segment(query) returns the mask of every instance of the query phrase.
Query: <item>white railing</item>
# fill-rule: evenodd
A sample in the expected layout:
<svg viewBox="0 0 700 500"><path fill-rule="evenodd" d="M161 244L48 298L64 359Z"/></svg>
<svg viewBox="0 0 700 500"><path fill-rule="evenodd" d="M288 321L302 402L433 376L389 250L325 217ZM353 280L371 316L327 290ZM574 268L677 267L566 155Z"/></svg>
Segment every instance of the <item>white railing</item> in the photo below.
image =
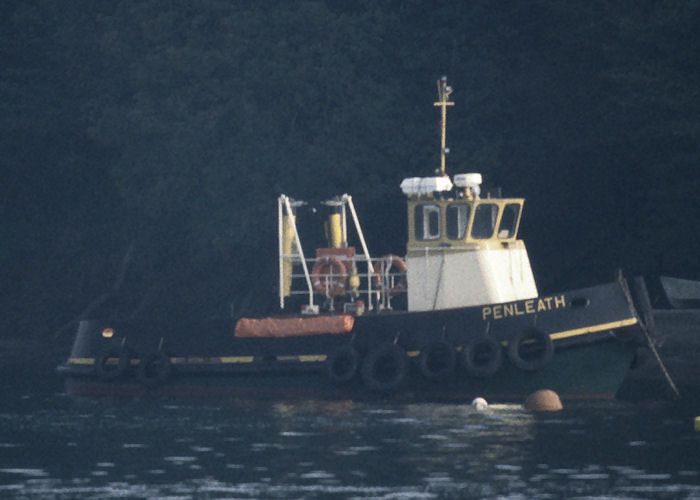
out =
<svg viewBox="0 0 700 500"><path fill-rule="evenodd" d="M332 269L327 273L312 273L307 276L307 270L312 269L319 260L323 262L324 258L311 258L305 259L305 267L301 265L300 259L296 258L296 266L297 272L292 272L290 276L292 281L289 295L298 297L305 296L311 306L314 302L313 294L325 302L324 306L331 311L335 310L338 304L353 303L358 300L363 301L367 310L392 308L391 299L406 292L406 273L395 271L385 264L387 258L375 258L365 259L363 255L341 261L345 263L351 260L350 265L357 272L345 273L334 273ZM344 291L335 296L333 292L339 282L343 283ZM352 286L354 280L357 280L356 287ZM306 284L311 282L311 288ZM296 257L290 254L290 258Z"/></svg>
<svg viewBox="0 0 700 500"><path fill-rule="evenodd" d="M363 300L368 311L377 307L390 310L392 297L405 291L406 278L404 272L397 272L386 258L371 258L352 199L348 194L326 203L341 207L342 243L347 249L347 212L349 211L362 252L354 255L354 250L347 255L333 256L338 258L347 272L342 275L332 273L333 266L329 266L330 274L315 273L311 271L320 259L305 257L297 228L294 209L306 203L295 201L285 195L281 195L278 200L279 270L279 290L280 308L285 309L285 298L289 296L306 296L306 312L316 313L319 309L314 302L315 296L324 301L324 307L333 311L337 303L351 304L358 300ZM293 238L284 232L291 231ZM285 220L289 226L285 228Z"/></svg>

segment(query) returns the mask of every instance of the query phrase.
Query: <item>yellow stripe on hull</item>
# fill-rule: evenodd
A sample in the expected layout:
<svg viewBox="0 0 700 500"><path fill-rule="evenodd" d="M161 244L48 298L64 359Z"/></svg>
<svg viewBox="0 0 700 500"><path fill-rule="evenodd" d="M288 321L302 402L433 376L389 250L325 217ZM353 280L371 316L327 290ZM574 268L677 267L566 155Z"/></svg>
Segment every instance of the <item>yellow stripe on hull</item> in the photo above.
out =
<svg viewBox="0 0 700 500"><path fill-rule="evenodd" d="M637 318L629 318L629 319L586 327L554 333L550 334L550 337L554 340L566 338L584 334L625 327L637 324Z"/></svg>
<svg viewBox="0 0 700 500"><path fill-rule="evenodd" d="M326 361L327 357L327 355L300 355L299 357L299 361L302 362L322 362Z"/></svg>
<svg viewBox="0 0 700 500"><path fill-rule="evenodd" d="M222 364L223 363L249 363L253 362L254 358L253 356L232 356L230 357L221 357L219 358Z"/></svg>
<svg viewBox="0 0 700 500"><path fill-rule="evenodd" d="M92 358L69 358L68 361L69 364L86 365L94 365L96 359Z"/></svg>

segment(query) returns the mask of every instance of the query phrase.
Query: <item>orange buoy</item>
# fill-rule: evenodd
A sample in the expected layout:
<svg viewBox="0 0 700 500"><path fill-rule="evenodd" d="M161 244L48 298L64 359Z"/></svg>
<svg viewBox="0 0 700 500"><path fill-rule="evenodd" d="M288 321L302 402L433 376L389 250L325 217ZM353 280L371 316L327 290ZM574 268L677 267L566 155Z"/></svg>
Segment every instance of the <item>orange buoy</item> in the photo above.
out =
<svg viewBox="0 0 700 500"><path fill-rule="evenodd" d="M332 298L345 293L345 288L347 277L345 265L337 258L329 254L318 259L312 270L312 283L315 290L328 298Z"/></svg>
<svg viewBox="0 0 700 500"><path fill-rule="evenodd" d="M373 286L377 289L387 294L392 297L407 291L407 281L406 277L407 267L405 261L398 256L393 254L388 254L380 259L375 268L375 272L372 278ZM395 270L396 277L391 283L387 283L391 270Z"/></svg>
<svg viewBox="0 0 700 500"><path fill-rule="evenodd" d="M563 409L562 403L557 393L551 390L546 389L544 390L539 390L529 395L525 401L525 408L534 411L558 411Z"/></svg>

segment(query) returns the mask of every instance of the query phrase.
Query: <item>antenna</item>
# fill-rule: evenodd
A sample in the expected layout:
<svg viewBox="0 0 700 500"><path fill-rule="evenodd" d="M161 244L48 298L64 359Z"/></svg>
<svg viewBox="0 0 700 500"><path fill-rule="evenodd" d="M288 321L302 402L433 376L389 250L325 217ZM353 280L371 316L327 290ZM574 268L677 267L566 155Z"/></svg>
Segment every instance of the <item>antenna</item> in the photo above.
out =
<svg viewBox="0 0 700 500"><path fill-rule="evenodd" d="M434 103L434 106L438 106L442 108L441 111L441 164L439 174L442 176L446 175L445 168L445 157L449 152L449 148L446 148L446 114L447 106L453 106L454 102L449 101L449 97L452 91L451 87L447 85L447 77L442 75L442 78L437 81L438 93L439 101Z"/></svg>

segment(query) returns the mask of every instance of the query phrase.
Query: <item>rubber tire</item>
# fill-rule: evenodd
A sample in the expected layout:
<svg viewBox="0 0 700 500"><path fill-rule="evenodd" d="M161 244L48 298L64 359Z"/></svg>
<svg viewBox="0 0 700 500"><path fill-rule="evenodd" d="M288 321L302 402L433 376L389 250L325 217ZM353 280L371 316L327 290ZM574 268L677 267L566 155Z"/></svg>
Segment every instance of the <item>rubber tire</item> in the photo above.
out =
<svg viewBox="0 0 700 500"><path fill-rule="evenodd" d="M460 354L460 362L469 375L479 378L485 378L493 376L501 369L503 362L503 350L500 345L495 339L487 337L484 337L473 340L465 345ZM481 362L480 359L483 355L484 350L488 353L487 362Z"/></svg>
<svg viewBox="0 0 700 500"><path fill-rule="evenodd" d="M353 346L348 344L340 347L330 354L326 361L327 372L330 380L336 384L342 384L350 382L357 374L360 362L360 357L357 351Z"/></svg>
<svg viewBox="0 0 700 500"><path fill-rule="evenodd" d="M131 358L131 354L128 348L114 345L104 349L102 353L95 359L95 372L100 379L107 380L115 380L121 378L126 372L130 365ZM112 369L107 367L107 360L111 358L117 358L118 360L116 367Z"/></svg>
<svg viewBox="0 0 700 500"><path fill-rule="evenodd" d="M162 350L155 353L150 353L142 357L139 364L137 374L139 381L146 386L151 387L155 387L164 384L170 376L171 368L170 358Z"/></svg>
<svg viewBox="0 0 700 500"><path fill-rule="evenodd" d="M418 358L418 367L422 375L429 380L434 381L440 381L444 380L454 373L456 362L456 354L454 348L448 343L441 340L430 343L420 350L420 354Z"/></svg>
<svg viewBox="0 0 700 500"><path fill-rule="evenodd" d="M407 354L403 348L393 343L388 342L379 344L372 349L362 363L361 372L362 379L366 387L374 391L385 393L390 393L395 391L403 384L407 377L409 365Z"/></svg>
<svg viewBox="0 0 700 500"><path fill-rule="evenodd" d="M553 343L549 335L535 328L530 328L522 331L509 341L507 353L512 364L518 368L527 371L535 371L540 369L547 365L552 359L554 352L554 348ZM543 348L538 356L531 358L523 358L520 352L520 348L523 343L532 340L541 343Z"/></svg>

